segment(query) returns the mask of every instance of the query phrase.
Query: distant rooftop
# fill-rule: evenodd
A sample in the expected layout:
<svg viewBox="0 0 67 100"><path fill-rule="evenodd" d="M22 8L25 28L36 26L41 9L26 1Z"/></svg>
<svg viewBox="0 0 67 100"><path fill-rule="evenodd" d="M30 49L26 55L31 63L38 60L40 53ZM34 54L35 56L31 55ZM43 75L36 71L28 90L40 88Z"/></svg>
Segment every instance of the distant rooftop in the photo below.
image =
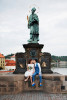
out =
<svg viewBox="0 0 67 100"><path fill-rule="evenodd" d="M5 58L1 53L0 54L0 58Z"/></svg>
<svg viewBox="0 0 67 100"><path fill-rule="evenodd" d="M5 60L6 64L5 66L15 66L16 65L16 61L12 60Z"/></svg>

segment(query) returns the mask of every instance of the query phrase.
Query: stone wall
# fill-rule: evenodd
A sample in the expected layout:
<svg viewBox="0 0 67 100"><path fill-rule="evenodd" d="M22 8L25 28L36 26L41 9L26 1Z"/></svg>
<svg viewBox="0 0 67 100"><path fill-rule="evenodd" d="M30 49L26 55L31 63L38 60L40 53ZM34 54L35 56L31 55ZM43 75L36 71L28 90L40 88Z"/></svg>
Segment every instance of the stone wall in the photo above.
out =
<svg viewBox="0 0 67 100"><path fill-rule="evenodd" d="M25 78L21 75L1 75L0 78L0 94L16 94L20 92L22 92L23 88L23 78Z"/></svg>
<svg viewBox="0 0 67 100"><path fill-rule="evenodd" d="M31 84L30 79L28 82L24 82L24 75L20 74L16 75L15 74L13 75L0 75L0 94L15 94L25 91L42 91L48 93L67 93L67 76L62 75L58 74L43 74L42 76L42 81L43 79L42 83L43 85L41 88L39 85L39 79L38 75L36 76L35 81L36 86L34 87L31 86Z"/></svg>

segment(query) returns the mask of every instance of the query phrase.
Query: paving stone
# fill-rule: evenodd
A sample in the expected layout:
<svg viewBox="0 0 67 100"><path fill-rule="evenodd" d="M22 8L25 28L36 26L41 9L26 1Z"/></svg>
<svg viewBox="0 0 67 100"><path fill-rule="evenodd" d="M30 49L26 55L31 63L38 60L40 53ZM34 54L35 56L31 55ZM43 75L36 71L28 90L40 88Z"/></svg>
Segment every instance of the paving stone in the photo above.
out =
<svg viewBox="0 0 67 100"><path fill-rule="evenodd" d="M67 100L67 94L52 94L36 91L38 92L33 91L35 92L32 91L30 92L25 92L17 94L11 95L0 95L0 100Z"/></svg>

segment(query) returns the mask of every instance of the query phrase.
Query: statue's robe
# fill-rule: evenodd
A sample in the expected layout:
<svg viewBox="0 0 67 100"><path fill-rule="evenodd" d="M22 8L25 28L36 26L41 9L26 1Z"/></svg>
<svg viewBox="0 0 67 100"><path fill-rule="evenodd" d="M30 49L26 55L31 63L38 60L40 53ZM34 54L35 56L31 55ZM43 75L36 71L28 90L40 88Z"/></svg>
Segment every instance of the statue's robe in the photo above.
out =
<svg viewBox="0 0 67 100"><path fill-rule="evenodd" d="M31 14L29 18L28 27L29 29L30 27L30 34L33 35L39 34L39 20L37 15L35 14Z"/></svg>

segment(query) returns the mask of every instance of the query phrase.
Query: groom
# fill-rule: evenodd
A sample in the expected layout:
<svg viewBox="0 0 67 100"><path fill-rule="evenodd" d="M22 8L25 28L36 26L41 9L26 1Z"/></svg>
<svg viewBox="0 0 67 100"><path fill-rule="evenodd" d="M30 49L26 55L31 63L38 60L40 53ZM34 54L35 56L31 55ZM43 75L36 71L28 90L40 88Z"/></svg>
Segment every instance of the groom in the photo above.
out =
<svg viewBox="0 0 67 100"><path fill-rule="evenodd" d="M42 86L42 77L40 64L35 61L37 60L33 60L34 65L35 69L35 71L32 76L32 82L33 80L32 86L35 86L35 81L34 83L35 79L35 76L38 75L39 75L40 86Z"/></svg>

